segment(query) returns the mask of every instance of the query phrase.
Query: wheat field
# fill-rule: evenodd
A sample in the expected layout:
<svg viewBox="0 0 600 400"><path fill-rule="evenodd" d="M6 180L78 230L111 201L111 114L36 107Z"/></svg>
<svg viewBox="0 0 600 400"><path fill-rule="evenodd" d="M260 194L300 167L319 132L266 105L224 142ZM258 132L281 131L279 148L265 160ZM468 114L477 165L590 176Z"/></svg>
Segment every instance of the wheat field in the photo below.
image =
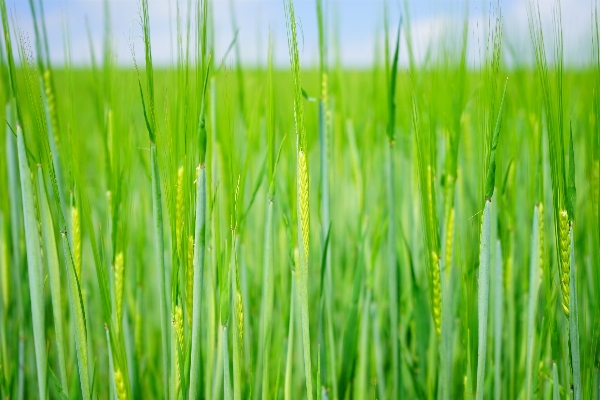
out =
<svg viewBox="0 0 600 400"><path fill-rule="evenodd" d="M409 6L403 8L401 21L383 17L384 32L370 68L355 68L333 61L337 42L323 13L327 0L314 1L319 53L317 65L303 65L303 40L292 0L282 0L286 27L289 66L275 65L274 37L264 44L266 57L262 66L248 67L239 59L239 41L216 50L212 0L176 1L188 13L172 21L178 35L187 32L188 40L178 42L172 66L155 65L148 0L140 0L130 67L116 64L109 32L103 40L89 66L51 63L53 51L70 44L49 41L42 0L28 0L34 31L25 31L8 0L0 0L3 30L0 57L0 110L5 128L0 130L0 392L2 399L358 399L600 399L600 26L596 3L584 17L592 24L589 64L575 68L564 62L560 2L555 3L552 26L543 25L536 0L526 5L532 65L512 66L505 61L503 4L490 5L485 43L480 44L481 63L474 64L467 58L468 17L453 48L421 62L415 59ZM405 50L409 63L398 61ZM227 50L222 60L212 55Z"/></svg>

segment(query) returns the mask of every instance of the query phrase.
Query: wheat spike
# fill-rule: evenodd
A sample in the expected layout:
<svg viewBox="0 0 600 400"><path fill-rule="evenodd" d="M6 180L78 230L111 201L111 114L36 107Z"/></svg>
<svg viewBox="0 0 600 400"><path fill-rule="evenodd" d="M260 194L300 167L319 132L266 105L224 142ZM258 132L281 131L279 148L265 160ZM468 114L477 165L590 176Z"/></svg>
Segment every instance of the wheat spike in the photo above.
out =
<svg viewBox="0 0 600 400"><path fill-rule="evenodd" d="M309 206L309 179L307 161L303 150L301 148L298 153L298 186L300 205L299 203L303 245L305 256L306 264L308 267L309 249L309 233L310 229Z"/></svg>
<svg viewBox="0 0 600 400"><path fill-rule="evenodd" d="M122 318L122 303L124 283L124 263L123 252L118 252L115 258L114 272L115 274L115 297L117 320L117 325L120 329Z"/></svg>
<svg viewBox="0 0 600 400"><path fill-rule="evenodd" d="M244 324L244 314L242 298L241 293L239 287L239 272L238 274L238 280L236 294L237 311L238 325L239 343L240 355L243 351L243 346Z"/></svg>
<svg viewBox="0 0 600 400"><path fill-rule="evenodd" d="M176 383L175 393L179 392L181 385L181 381L179 353L183 351L184 340L183 331L183 313L180 305L176 305L175 307L173 319L173 326L175 337L175 344L176 348L175 359L175 385Z"/></svg>
<svg viewBox="0 0 600 400"><path fill-rule="evenodd" d="M119 367L117 369L114 374L117 396L118 400L126 400L127 398L127 393L124 380L123 375Z"/></svg>
<svg viewBox="0 0 600 400"><path fill-rule="evenodd" d="M562 305L564 311L567 318L569 318L570 288L570 248L569 225L569 220L567 211L563 210L559 214L559 240L560 262L560 275L562 298L563 298Z"/></svg>
<svg viewBox="0 0 600 400"><path fill-rule="evenodd" d="M435 329L439 340L441 332L441 280L440 273L439 256L435 251L431 253L432 264L431 269L432 267L431 275L432 273L432 292L433 290L432 299L433 317Z"/></svg>

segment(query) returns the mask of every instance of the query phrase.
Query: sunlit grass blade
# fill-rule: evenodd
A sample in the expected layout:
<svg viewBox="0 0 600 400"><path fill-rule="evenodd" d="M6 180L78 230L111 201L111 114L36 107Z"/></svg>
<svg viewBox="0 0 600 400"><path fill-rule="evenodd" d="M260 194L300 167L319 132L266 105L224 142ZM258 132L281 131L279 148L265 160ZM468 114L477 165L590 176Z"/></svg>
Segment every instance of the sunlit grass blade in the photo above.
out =
<svg viewBox="0 0 600 400"><path fill-rule="evenodd" d="M284 400L292 400L292 364L294 352L294 331L296 308L297 284L296 282L298 278L295 271L291 271L291 290L289 316L289 326L286 344L287 342L285 376L284 387Z"/></svg>
<svg viewBox="0 0 600 400"><path fill-rule="evenodd" d="M65 350L66 339L63 330L62 296L59 261L54 230L53 222L48 201L46 194L43 174L40 166L38 167L37 182L41 224L42 230L43 246L48 272L51 293L55 332L58 357L60 382L65 395L68 397L69 389L67 377Z"/></svg>
<svg viewBox="0 0 600 400"><path fill-rule="evenodd" d="M40 239L38 233L38 224L36 220L36 208L34 204L34 195L24 136L21 126L17 126L17 141L23 210L26 240L27 260L33 330L39 398L46 398L47 384L46 377L47 357L45 329L44 290L43 291L42 260L40 250Z"/></svg>
<svg viewBox="0 0 600 400"><path fill-rule="evenodd" d="M537 205L534 209L532 228L530 255L529 288L527 331L527 345L526 368L526 396L531 396L533 387L533 359L535 340L535 329L536 313L538 301L538 292L540 284L540 244L539 221L539 210Z"/></svg>

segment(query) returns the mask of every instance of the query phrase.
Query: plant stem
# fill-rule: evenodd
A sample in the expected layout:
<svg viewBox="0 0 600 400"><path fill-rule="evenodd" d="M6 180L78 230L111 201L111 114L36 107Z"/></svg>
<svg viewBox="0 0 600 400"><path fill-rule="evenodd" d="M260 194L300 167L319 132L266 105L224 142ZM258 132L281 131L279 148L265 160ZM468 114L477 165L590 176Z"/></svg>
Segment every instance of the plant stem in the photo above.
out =
<svg viewBox="0 0 600 400"><path fill-rule="evenodd" d="M53 230L53 224L47 197L44 187L44 180L41 165L38 168L38 194L40 209L40 215L42 227L42 236L44 244L43 248L45 252L50 284L55 331L59 365L60 383L65 394L68 398L68 385L64 345L66 342L63 331L63 318L61 288L59 262L55 238Z"/></svg>
<svg viewBox="0 0 600 400"><path fill-rule="evenodd" d="M526 397L533 395L532 391L533 369L533 356L535 341L535 323L537 303L538 293L540 280L539 276L540 266L540 248L539 215L539 210L537 206L534 209L531 241L530 260L529 294L528 311L527 336L526 376Z"/></svg>
<svg viewBox="0 0 600 400"><path fill-rule="evenodd" d="M478 352L477 375L476 400L482 400L484 397L484 385L486 357L488 320L489 294L489 275L490 253L491 202L491 200L486 199L483 214L481 229L480 248L478 294Z"/></svg>
<svg viewBox="0 0 600 400"><path fill-rule="evenodd" d="M270 352L272 333L272 315L274 287L273 278L273 254L274 246L273 233L274 229L273 220L273 210L274 206L273 199L267 199L267 206L265 228L265 243L263 272L264 296L265 300L263 305L264 307L263 315L264 321L263 353L262 366L262 399L267 400L269 397L270 381L269 377L270 367L269 363L270 359Z"/></svg>
<svg viewBox="0 0 600 400"><path fill-rule="evenodd" d="M17 126L17 141L20 177L22 192L22 199L26 240L27 261L30 291L33 331L39 395L40 399L46 398L46 377L47 359L45 331L45 318L43 292L42 262L40 250L40 244L34 202L34 197L23 132L20 126Z"/></svg>
<svg viewBox="0 0 600 400"><path fill-rule="evenodd" d="M395 209L397 206L395 202L394 183L394 158L393 156L394 142L389 142L388 151L388 183L387 187L388 197L388 271L389 299L390 305L389 309L391 350L392 366L392 380L393 384L392 389L392 398L400 398L400 394L402 390L399 361L398 328L398 298L399 300L398 286L396 245L395 224Z"/></svg>
<svg viewBox="0 0 600 400"><path fill-rule="evenodd" d="M201 359L201 310L203 283L204 261L205 254L206 210L206 170L204 166L200 164L197 185L197 198L194 247L194 279L193 302L192 338L190 372L190 386L189 399L194 400L198 398L201 375L200 369Z"/></svg>
<svg viewBox="0 0 600 400"><path fill-rule="evenodd" d="M573 230L572 224L569 231L570 241L570 297L570 309L569 324L572 364L574 399L577 400L581 400L582 396L582 389L579 342L578 312L577 293L575 261Z"/></svg>
<svg viewBox="0 0 600 400"><path fill-rule="evenodd" d="M150 147L151 151L152 191L153 214L155 227L155 237L156 253L158 261L161 319L162 321L162 353L163 373L164 393L165 399L169 399L169 334L170 330L169 315L167 308L167 299L171 298L167 291L167 272L164 260L164 244L163 227L162 204L162 197L160 183L160 177L158 165L157 149L155 143L151 143Z"/></svg>

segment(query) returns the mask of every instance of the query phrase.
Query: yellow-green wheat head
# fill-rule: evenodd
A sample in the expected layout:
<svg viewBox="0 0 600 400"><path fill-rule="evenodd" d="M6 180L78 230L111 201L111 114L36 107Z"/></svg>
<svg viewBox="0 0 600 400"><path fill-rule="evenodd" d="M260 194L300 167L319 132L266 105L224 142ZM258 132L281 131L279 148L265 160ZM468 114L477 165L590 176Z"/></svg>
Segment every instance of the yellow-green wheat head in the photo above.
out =
<svg viewBox="0 0 600 400"><path fill-rule="evenodd" d="M120 326L122 319L122 305L124 282L124 261L123 252L118 252L115 258L114 272L115 274L115 300L117 320L117 326Z"/></svg>
<svg viewBox="0 0 600 400"><path fill-rule="evenodd" d="M309 231L310 227L309 208L309 179L307 162L305 154L303 150L299 148L298 155L298 189L299 207L302 236L303 245L305 254L305 259L308 266L309 250Z"/></svg>
<svg viewBox="0 0 600 400"><path fill-rule="evenodd" d="M127 392L126 390L124 378L120 368L119 369L118 367L114 373L115 383L117 395L118 400L126 400L127 398Z"/></svg>
<svg viewBox="0 0 600 400"><path fill-rule="evenodd" d="M441 285L440 268L439 257L436 252L431 252L432 267L431 265L432 271L431 270L432 278L432 307L433 317L435 329L439 340L441 332Z"/></svg>
<svg viewBox="0 0 600 400"><path fill-rule="evenodd" d="M179 353L183 351L184 342L183 329L183 313L180 305L176 305L175 307L173 319L173 327L176 341L175 342L176 349L175 360L175 371L176 393L178 393L181 386L181 381Z"/></svg>
<svg viewBox="0 0 600 400"><path fill-rule="evenodd" d="M570 247L569 224L569 218L566 209L559 212L559 241L560 263L560 278L562 298L562 306L567 318L569 317L570 291Z"/></svg>

